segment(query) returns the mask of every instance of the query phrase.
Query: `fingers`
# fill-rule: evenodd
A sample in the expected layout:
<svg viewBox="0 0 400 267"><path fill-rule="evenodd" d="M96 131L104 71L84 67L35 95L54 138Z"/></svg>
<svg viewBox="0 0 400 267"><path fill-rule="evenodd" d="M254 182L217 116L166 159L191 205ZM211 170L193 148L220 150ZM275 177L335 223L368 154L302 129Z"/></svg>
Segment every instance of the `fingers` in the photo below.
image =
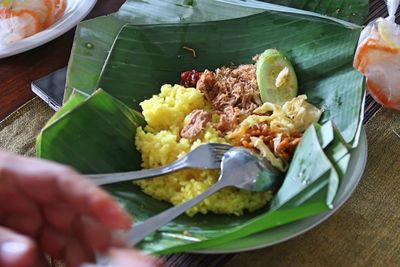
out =
<svg viewBox="0 0 400 267"><path fill-rule="evenodd" d="M111 243L111 232L103 225L95 221L88 217L81 217L77 226L78 235L81 237L82 243L96 251L106 251L110 247Z"/></svg>
<svg viewBox="0 0 400 267"><path fill-rule="evenodd" d="M54 203L54 201L59 199L58 189L56 185L58 173L62 172L62 168L58 165L49 163L44 161L39 162L33 159L26 158L3 153L0 152L0 173L2 178L7 178L11 179L18 190L23 192L29 198L41 204ZM5 181L1 180L2 184Z"/></svg>
<svg viewBox="0 0 400 267"><path fill-rule="evenodd" d="M58 232L51 229L44 230L40 240L41 246L44 250L48 252L53 258L58 259L64 260L66 262L66 266L71 267L79 266L83 262L85 262L93 260L93 254L91 249L85 245L82 241L78 240L71 236L64 235Z"/></svg>
<svg viewBox="0 0 400 267"><path fill-rule="evenodd" d="M113 230L118 230L129 229L132 224L132 220L129 214L128 214L107 194L102 190L87 180L77 176L77 174L71 173L68 179L60 179L60 188L63 188L62 195L65 200L77 210L84 214L91 216L108 227Z"/></svg>
<svg viewBox="0 0 400 267"><path fill-rule="evenodd" d="M132 222L131 217L105 192L71 169L58 164L14 156L0 152L0 203L9 203L9 205L0 205L0 221L7 226L37 239L40 247L54 257L66 260L70 266L75 266L83 261L87 261L92 258L92 251L106 251L113 243L112 233L117 230L130 229Z"/></svg>
<svg viewBox="0 0 400 267"><path fill-rule="evenodd" d="M95 222L88 218L79 218L74 222L73 229L74 235L62 232L49 228L43 229L40 239L40 244L43 249L55 258L60 259L65 259L69 266L76 266L81 263L89 260L93 258L92 251L105 251L111 246L111 233L102 225Z"/></svg>
<svg viewBox="0 0 400 267"><path fill-rule="evenodd" d="M56 259L63 259L65 254L65 250L68 244L70 237L63 233L50 228L44 228L39 238L38 242L43 251L46 251L46 253Z"/></svg>
<svg viewBox="0 0 400 267"><path fill-rule="evenodd" d="M83 246L79 242L71 240L71 241L68 245L65 252L65 257L66 265L69 267L76 267L80 265L80 264L84 262L88 262L93 260L93 255Z"/></svg>
<svg viewBox="0 0 400 267"><path fill-rule="evenodd" d="M129 229L132 223L132 219L109 195L86 179L71 169L58 164L26 158L8 155L0 152L0 173L5 177L11 177L15 178L14 185L28 197L41 205L52 205L55 203L63 203L68 205L75 211L90 216L94 218L113 230Z"/></svg>
<svg viewBox="0 0 400 267"><path fill-rule="evenodd" d="M63 203L55 203L57 204L47 205L42 208L44 218L53 228L59 231L65 232L69 232L72 230L71 228L74 221L77 218L78 214L73 210Z"/></svg>
<svg viewBox="0 0 400 267"><path fill-rule="evenodd" d="M152 257L143 255L137 251L130 249L112 249L110 252L111 261L111 265L114 266L128 267L132 266L145 267L159 267L163 266L162 261Z"/></svg>
<svg viewBox="0 0 400 267"><path fill-rule="evenodd" d="M10 177L0 176L0 217L2 217L1 224L10 227L19 232L26 235L33 236L36 234L42 223L41 217L38 209L36 205L27 197L19 192L14 182Z"/></svg>
<svg viewBox="0 0 400 267"><path fill-rule="evenodd" d="M14 214L12 214L8 215L4 220L3 225L12 229L20 233L28 236L33 237L38 233L43 223L42 219L38 211L30 213Z"/></svg>
<svg viewBox="0 0 400 267"><path fill-rule="evenodd" d="M15 267L28 267L35 266L35 262L38 262L36 247L33 241L27 238L9 230L5 228L0 227L0 266Z"/></svg>
<svg viewBox="0 0 400 267"><path fill-rule="evenodd" d="M134 266L137 267L160 267L164 266L163 261L154 257L146 256L134 250L130 249L112 249L108 254L110 258L110 262L107 266L130 267ZM79 267L100 267L99 265L93 264L84 264Z"/></svg>

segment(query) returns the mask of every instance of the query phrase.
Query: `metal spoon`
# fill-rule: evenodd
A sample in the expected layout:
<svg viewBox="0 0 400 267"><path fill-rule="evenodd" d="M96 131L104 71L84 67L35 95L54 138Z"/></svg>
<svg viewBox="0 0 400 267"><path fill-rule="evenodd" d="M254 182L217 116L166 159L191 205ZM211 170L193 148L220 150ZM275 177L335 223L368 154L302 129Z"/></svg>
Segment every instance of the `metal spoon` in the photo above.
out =
<svg viewBox="0 0 400 267"><path fill-rule="evenodd" d="M245 148L234 147L227 151L222 158L221 167L221 173L217 183L216 183L207 190L196 197L184 203L169 209L149 219L138 225L136 225L128 232L126 240L129 245L133 246L141 241L147 236L185 212L185 211L203 200L214 193L225 187L231 186L251 191L260 192L275 188L281 181L282 173L271 166L269 162L262 160ZM106 265L109 263L109 258L105 255L98 255L97 260L97 266Z"/></svg>
<svg viewBox="0 0 400 267"><path fill-rule="evenodd" d="M194 198L184 203L169 209L151 218L140 224L135 226L129 231L128 238L129 244L133 246L142 240L148 235L157 230L157 229L171 221L183 213L188 209L195 205L214 193L225 187L231 186L251 191L259 192L274 188L281 180L281 173L271 166L269 162L262 160L245 148L235 147L227 151L222 158L221 167L221 174L217 182L206 191Z"/></svg>

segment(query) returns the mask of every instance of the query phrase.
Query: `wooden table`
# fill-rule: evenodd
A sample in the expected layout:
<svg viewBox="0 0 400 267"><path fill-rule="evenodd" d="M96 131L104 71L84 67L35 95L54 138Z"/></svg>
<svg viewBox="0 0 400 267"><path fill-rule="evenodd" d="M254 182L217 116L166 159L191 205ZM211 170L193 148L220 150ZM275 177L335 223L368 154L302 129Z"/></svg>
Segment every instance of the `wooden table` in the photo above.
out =
<svg viewBox="0 0 400 267"><path fill-rule="evenodd" d="M53 41L40 47L18 55L4 59L0 59L0 121L14 111L19 107L35 96L31 90L30 83L50 73L67 65L72 46L75 28ZM121 5L126 1L124 0L98 0L97 4L88 17L90 18L111 13L117 11Z"/></svg>
<svg viewBox="0 0 400 267"><path fill-rule="evenodd" d="M0 60L0 121L26 102L34 97L30 87L31 82L67 65L73 40L74 30L72 30L53 41L36 49L5 59ZM213 255L187 254L178 254L166 257L168 266L222 266L232 258L233 254ZM124 0L99 0L94 9L88 17L93 17L114 12L123 4ZM370 15L367 21L387 14L386 11L384 0L370 0ZM374 113L381 107L369 96L367 96L365 110L365 121L369 120Z"/></svg>

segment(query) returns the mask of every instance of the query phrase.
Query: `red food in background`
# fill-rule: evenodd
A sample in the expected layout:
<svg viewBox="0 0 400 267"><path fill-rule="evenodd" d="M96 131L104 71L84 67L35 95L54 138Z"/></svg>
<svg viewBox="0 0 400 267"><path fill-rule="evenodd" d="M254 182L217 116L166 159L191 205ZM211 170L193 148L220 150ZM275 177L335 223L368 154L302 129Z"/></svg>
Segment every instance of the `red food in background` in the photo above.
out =
<svg viewBox="0 0 400 267"><path fill-rule="evenodd" d="M181 79L180 84L185 87L196 87L196 85L202 74L203 73L195 70L190 70L192 71L186 71L182 73L181 74Z"/></svg>

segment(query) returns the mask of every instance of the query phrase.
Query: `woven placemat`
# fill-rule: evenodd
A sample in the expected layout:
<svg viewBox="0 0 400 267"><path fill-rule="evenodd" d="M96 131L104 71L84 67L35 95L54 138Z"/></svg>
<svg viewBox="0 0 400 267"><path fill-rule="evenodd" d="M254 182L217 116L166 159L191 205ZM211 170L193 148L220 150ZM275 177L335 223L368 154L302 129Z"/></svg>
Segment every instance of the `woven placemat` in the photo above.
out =
<svg viewBox="0 0 400 267"><path fill-rule="evenodd" d="M42 100L37 97L28 102L2 121L0 123L0 149L18 154L30 156L34 156L35 152L35 140L40 131L48 120L54 113Z"/></svg>

